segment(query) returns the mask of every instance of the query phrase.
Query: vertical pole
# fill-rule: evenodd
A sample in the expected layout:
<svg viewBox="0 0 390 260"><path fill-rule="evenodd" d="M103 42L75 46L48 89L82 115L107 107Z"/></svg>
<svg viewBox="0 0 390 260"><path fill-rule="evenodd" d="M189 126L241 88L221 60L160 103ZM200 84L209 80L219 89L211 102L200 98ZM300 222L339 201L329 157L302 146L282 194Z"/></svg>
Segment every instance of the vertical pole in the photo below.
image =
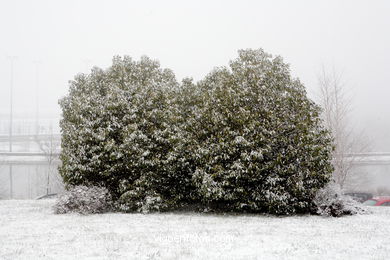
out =
<svg viewBox="0 0 390 260"><path fill-rule="evenodd" d="M17 58L14 56L10 56L12 57L9 57L11 65L10 72L10 115L9 122L10 120L9 127L9 152L12 152L13 134L13 98L14 72L14 60Z"/></svg>
<svg viewBox="0 0 390 260"><path fill-rule="evenodd" d="M35 61L34 61L36 69L36 73L35 95L35 101L36 105L35 110L35 134L38 135L39 133L39 65L41 62L37 60Z"/></svg>
<svg viewBox="0 0 390 260"><path fill-rule="evenodd" d="M14 61L16 58L16 56L12 56L10 57L9 57L11 65L11 69L10 74L11 74L10 85L10 111L9 138L9 152L13 152L13 146L12 148L13 142L13 99L14 71ZM10 197L12 200L13 196L13 166L10 162L9 169Z"/></svg>

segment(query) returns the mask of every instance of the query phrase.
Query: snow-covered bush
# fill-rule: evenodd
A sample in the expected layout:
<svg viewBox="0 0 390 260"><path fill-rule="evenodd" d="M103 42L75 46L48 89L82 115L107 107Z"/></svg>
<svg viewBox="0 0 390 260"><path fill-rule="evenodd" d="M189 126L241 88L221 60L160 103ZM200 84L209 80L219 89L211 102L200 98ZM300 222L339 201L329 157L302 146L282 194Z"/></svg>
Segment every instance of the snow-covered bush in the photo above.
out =
<svg viewBox="0 0 390 260"><path fill-rule="evenodd" d="M366 212L366 210L359 203L348 196L345 196L338 187L338 186L333 183L329 183L329 184L320 190L318 192L314 200L315 208L315 213L324 216L340 217L346 215L353 215Z"/></svg>
<svg viewBox="0 0 390 260"><path fill-rule="evenodd" d="M150 192L140 193L134 190L131 190L124 193L120 198L117 203L119 210L126 212L134 212L134 211L143 213L147 213L155 211L163 211L169 207L164 203L159 195L152 191Z"/></svg>
<svg viewBox="0 0 390 260"><path fill-rule="evenodd" d="M167 69L161 69L158 62L143 56L140 61L134 61L128 57L115 57L112 66L106 70L95 68L89 75L79 74L71 83L69 95L59 101L63 111L63 118L61 122L62 134L62 148L61 155L62 165L59 170L66 184L71 185L98 185L105 186L111 193L114 199L124 203L123 208L135 210L134 205L142 205L151 192L162 199L166 203L173 205L179 200L186 197L185 192L187 186L185 174L190 173L180 170L182 164L179 160L176 143L181 139L180 132L175 122L179 121L173 101L179 85L176 81L173 73Z"/></svg>
<svg viewBox="0 0 390 260"><path fill-rule="evenodd" d="M330 180L332 169L330 162L332 148L330 136L321 126L319 115L320 108L307 98L304 87L298 80L291 77L288 65L284 63L280 57L273 58L261 50L241 50L238 59L231 62L229 67L217 68L196 85L182 89L185 93L181 95L185 109L181 109L183 117L187 118L184 128L188 135L189 144L187 146L189 160L195 169L192 176L197 194L204 204L214 205L225 210L263 212L282 214L301 212L309 212L316 192Z"/></svg>
<svg viewBox="0 0 390 260"><path fill-rule="evenodd" d="M103 213L111 210L113 204L112 203L111 196L108 190L105 188L93 186L89 187L80 185L80 186L71 187L68 191L64 192L57 200L54 206L54 212L57 214L63 214L73 212L84 214L88 214Z"/></svg>
<svg viewBox="0 0 390 260"><path fill-rule="evenodd" d="M94 69L90 75L79 75L72 81L69 95L60 101L63 112L61 165L60 172L67 185L101 185L109 190L120 209L126 211L140 211L163 210L197 204L206 208L233 211L267 212L278 214L285 214L310 211L317 190L323 187L330 179L332 168L330 163L331 141L328 134L321 126L318 107L307 98L304 86L290 75L289 68L279 56L275 58L261 50L241 50L238 58L230 63L230 67L216 69L198 83L193 83L191 79L185 79L179 84L170 70L160 68L159 63L144 57L137 62L128 57L114 58L112 66L106 70Z"/></svg>

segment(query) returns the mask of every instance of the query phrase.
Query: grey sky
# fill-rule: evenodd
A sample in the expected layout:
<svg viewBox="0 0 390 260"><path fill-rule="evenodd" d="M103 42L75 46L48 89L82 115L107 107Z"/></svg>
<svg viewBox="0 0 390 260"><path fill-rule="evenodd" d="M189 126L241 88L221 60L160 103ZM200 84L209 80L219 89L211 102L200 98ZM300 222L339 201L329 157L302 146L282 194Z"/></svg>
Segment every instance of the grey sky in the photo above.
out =
<svg viewBox="0 0 390 260"><path fill-rule="evenodd" d="M76 73L88 71L92 65L106 67L110 64L112 56L126 54L138 59L143 54L160 60L161 64L174 70L179 79L189 76L199 80L215 66L227 65L228 60L235 58L237 49L248 48L261 48L270 53L282 56L291 66L293 74L302 80L312 96L317 86L316 76L322 64L333 66L342 73L353 99L353 121L357 130L364 130L372 142L373 150L390 152L390 104L388 100L390 96L390 1L210 1L99 1L95 0L57 1L1 0L0 5L0 120L4 120L9 110L10 63L6 56L19 56L14 65L15 85L15 111L20 114L33 115L35 98L35 61L39 61L40 110L42 114L60 114L56 101L67 92L68 82Z"/></svg>

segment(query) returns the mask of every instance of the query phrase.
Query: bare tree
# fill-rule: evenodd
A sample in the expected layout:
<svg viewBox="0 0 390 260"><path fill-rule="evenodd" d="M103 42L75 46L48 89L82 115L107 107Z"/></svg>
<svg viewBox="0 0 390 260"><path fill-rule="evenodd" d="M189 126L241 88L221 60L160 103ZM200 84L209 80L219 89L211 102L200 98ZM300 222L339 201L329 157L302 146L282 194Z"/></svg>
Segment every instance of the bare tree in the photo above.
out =
<svg viewBox="0 0 390 260"><path fill-rule="evenodd" d="M46 172L45 183L46 195L51 194L51 186L61 186L62 184L56 169L57 167L58 157L60 150L60 140L53 134L52 127L50 127L46 134L45 138L39 138L38 134L36 137L36 142L40 150L43 154L46 159L48 168Z"/></svg>
<svg viewBox="0 0 390 260"><path fill-rule="evenodd" d="M363 138L363 134L356 134L349 120L351 109L351 100L348 94L346 86L342 79L342 74L337 72L334 68L329 72L323 65L321 72L318 76L319 90L318 97L318 101L323 110L323 119L326 128L331 131L335 147L333 154L333 165L335 169L333 176L335 183L339 185L342 190L345 186L346 182L351 176L352 168L356 161L362 158L355 155L368 150L368 144L365 138Z"/></svg>

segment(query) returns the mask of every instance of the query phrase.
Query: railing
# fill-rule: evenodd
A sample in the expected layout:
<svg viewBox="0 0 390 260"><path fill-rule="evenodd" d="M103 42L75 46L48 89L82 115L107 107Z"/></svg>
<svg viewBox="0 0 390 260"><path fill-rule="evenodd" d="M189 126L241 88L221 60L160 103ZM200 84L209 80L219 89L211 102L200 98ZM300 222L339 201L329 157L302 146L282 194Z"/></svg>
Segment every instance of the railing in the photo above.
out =
<svg viewBox="0 0 390 260"><path fill-rule="evenodd" d="M12 137L12 141L23 142L27 142L39 140L49 140L53 139L55 140L59 140L61 139L61 135L59 134L40 134L36 135L13 135ZM9 142L10 138L10 136L8 135L0 135L0 142Z"/></svg>
<svg viewBox="0 0 390 260"><path fill-rule="evenodd" d="M48 154L40 152L0 152L0 164L7 165L13 164L18 165L43 165L48 164L48 159L52 159L52 164L56 164L60 163L59 157L59 153L54 153Z"/></svg>
<svg viewBox="0 0 390 260"><path fill-rule="evenodd" d="M383 156L390 157L390 152L370 152L366 153L351 153L346 155L346 157L372 157L381 156L381 157Z"/></svg>
<svg viewBox="0 0 390 260"><path fill-rule="evenodd" d="M0 149L3 149L0 153L0 165L44 165L49 163L49 159L54 164L59 164L59 147L61 138L61 134L39 134L37 135L15 135L11 138L7 135L0 135ZM9 151L9 146L12 142L13 151ZM54 141L56 147L52 146ZM48 147L44 146L47 142Z"/></svg>

